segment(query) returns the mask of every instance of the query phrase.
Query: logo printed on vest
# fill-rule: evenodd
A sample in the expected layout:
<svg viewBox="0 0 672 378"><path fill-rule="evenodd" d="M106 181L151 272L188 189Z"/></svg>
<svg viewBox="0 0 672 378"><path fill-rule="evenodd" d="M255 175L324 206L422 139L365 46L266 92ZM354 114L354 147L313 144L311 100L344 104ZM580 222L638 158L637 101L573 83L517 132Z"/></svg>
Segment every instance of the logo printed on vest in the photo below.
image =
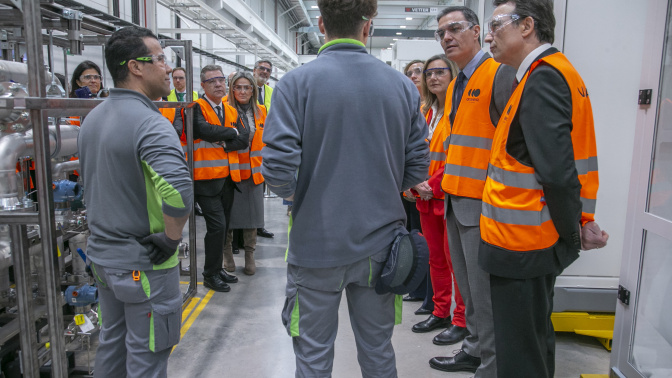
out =
<svg viewBox="0 0 672 378"><path fill-rule="evenodd" d="M467 93L468 97L467 95L466 101L469 102L479 102L478 96L480 95L481 91L480 89L470 89Z"/></svg>
<svg viewBox="0 0 672 378"><path fill-rule="evenodd" d="M581 87L577 88L578 91L581 96L584 97L584 98L589 96L588 93L587 88L585 87Z"/></svg>
<svg viewBox="0 0 672 378"><path fill-rule="evenodd" d="M512 106L511 104L508 108L506 113L507 115L510 114L511 108L512 110Z"/></svg>

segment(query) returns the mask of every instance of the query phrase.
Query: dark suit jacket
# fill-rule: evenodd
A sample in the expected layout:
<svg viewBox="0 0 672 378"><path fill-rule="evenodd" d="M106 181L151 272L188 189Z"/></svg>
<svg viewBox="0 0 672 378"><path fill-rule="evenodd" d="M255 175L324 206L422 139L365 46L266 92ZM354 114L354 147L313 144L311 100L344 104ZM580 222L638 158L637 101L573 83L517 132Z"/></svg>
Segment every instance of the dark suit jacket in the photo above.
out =
<svg viewBox="0 0 672 378"><path fill-rule="evenodd" d="M196 104L194 108L193 124L194 132L194 139L201 139L208 142L215 143L224 143L223 149L228 152L247 148L249 144L249 132L238 119L236 123L237 133L232 128L211 124L206 121L199 104ZM210 180L194 180L194 191L195 195L214 196L221 192L227 178L221 178ZM174 127L180 136L183 129L183 122L182 115L178 113L175 118ZM227 120L221 120L222 125Z"/></svg>
<svg viewBox="0 0 672 378"><path fill-rule="evenodd" d="M504 277L515 278L530 278L553 273L559 273L578 257L580 246L579 232L581 215L580 191L581 187L575 165L571 136L572 126L572 105L571 92L562 74L550 65L542 64L534 70L528 79L523 92L518 110L512 121L506 148L507 152L519 162L534 168L538 182L542 185L545 199L553 222L560 236L556 245L548 249L522 253L514 253L484 243L480 251L479 264L489 273ZM537 56L536 60L559 51L554 47Z"/></svg>

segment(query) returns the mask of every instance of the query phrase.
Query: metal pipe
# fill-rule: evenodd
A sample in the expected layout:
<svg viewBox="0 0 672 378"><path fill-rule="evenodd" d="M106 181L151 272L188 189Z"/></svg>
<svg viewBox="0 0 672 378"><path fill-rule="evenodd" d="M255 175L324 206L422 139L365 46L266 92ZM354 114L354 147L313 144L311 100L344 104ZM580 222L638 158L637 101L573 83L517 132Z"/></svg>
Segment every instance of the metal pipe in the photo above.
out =
<svg viewBox="0 0 672 378"><path fill-rule="evenodd" d="M17 197L19 185L18 181L19 177L16 173L16 161L23 156L36 156L34 136L34 130L29 130L25 135L19 134L9 134L0 138L0 198ZM79 127L71 125L64 125L61 129L61 147L59 153L60 156L69 156L77 153L77 138L79 134ZM57 144L56 126L49 127L48 138L49 148L54 150ZM39 110L34 110L30 112L39 112Z"/></svg>
<svg viewBox="0 0 672 378"><path fill-rule="evenodd" d="M62 317L62 305L60 299L60 280L56 269L57 257L55 220L53 194L50 187L52 179L50 169L48 126L42 110L34 109L29 112L33 122L37 186L36 185L39 208L40 231L42 242L42 253L43 257L46 299L52 359L52 378L64 378L68 376L66 356L65 341L62 335L64 324ZM23 0L23 7L24 28L26 35L29 77L28 85L30 97L46 97L46 87L44 78L39 74L43 69L42 29L40 0ZM32 335L34 332L26 332Z"/></svg>
<svg viewBox="0 0 672 378"><path fill-rule="evenodd" d="M12 255L14 262L14 271L17 294L18 314L21 331L19 334L21 345L21 360L23 371L23 376L27 378L38 378L40 375L37 354L37 346L35 320L33 311L32 288L30 266L28 256L28 250L27 227L24 225L12 225L10 228L12 249L14 252Z"/></svg>
<svg viewBox="0 0 672 378"><path fill-rule="evenodd" d="M67 161L59 163L52 165L52 174L53 176L57 176L64 172L73 171L79 168L80 168L80 161L78 160L73 160L71 161Z"/></svg>
<svg viewBox="0 0 672 378"><path fill-rule="evenodd" d="M189 241L190 249L195 252L190 254L190 283L188 289L183 298L185 300L197 293L197 276L196 241L196 224L195 213L192 208L189 218ZM185 125L187 140L188 165L191 179L193 184L194 161L193 156L193 108L185 108ZM184 40L185 46L185 67L190 74L187 77L187 101L193 101L192 92L193 68L192 40Z"/></svg>
<svg viewBox="0 0 672 378"><path fill-rule="evenodd" d="M19 62L15 62L3 60L0 60L0 82L15 82L23 84L27 84L29 80L29 74L28 72L29 68L27 64ZM48 70L41 66L40 66L37 72L44 71L44 81L49 80L49 74ZM40 38L41 41L41 35Z"/></svg>
<svg viewBox="0 0 672 378"><path fill-rule="evenodd" d="M88 275L86 271L86 262L82 259L77 250L78 248L85 252L86 251L88 232L85 234L78 234L72 237L69 241L69 246L71 255L72 271L74 278L74 282L81 283L88 282Z"/></svg>

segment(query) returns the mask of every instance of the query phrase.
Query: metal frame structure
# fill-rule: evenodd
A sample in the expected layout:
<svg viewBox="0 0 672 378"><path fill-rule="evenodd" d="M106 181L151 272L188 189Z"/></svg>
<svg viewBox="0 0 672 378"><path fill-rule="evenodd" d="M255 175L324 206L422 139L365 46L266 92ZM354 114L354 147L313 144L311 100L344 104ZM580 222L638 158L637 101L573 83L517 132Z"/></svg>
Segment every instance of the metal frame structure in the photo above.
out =
<svg viewBox="0 0 672 378"><path fill-rule="evenodd" d="M65 326L62 313L64 304L58 272L58 258L57 235L52 187L52 180L48 117L84 116L103 100L46 98L46 79L43 73L43 44L49 41L42 35L43 21L46 12L46 27L63 26L62 22L51 17L61 17L65 15L45 9L46 5L39 0L21 0L23 24L15 26L24 26L26 53L28 57L29 97L3 99L0 108L11 109L25 109L29 111L33 127L36 186L39 208L39 212L0 213L0 224L9 224L17 294L18 316L21 349L20 358L24 378L40 377L39 369L45 361L51 360L51 377L68 377L68 366L64 333ZM27 224L39 224L43 265L41 273L46 283L44 290L46 306L34 305L27 228ZM82 37L70 35L68 39L54 38L56 45L63 47L71 46L73 40L84 43L101 44L105 42L104 34L109 34L116 28L96 20L86 19L81 26L104 35ZM183 304L197 293L196 241L195 217L193 211L190 216L189 237L192 252L190 256L190 283L183 297ZM186 108L186 128L189 154L193 154L193 110L189 105L193 99L191 91L187 91L187 103L157 102L158 107ZM37 310L45 312L49 331L50 348L39 348L36 321L43 314L36 314ZM184 47L187 70L192 68L192 44L190 40L164 40L161 44L166 47L177 46ZM193 88L192 78L187 75L187 88ZM193 180L193 160L189 160L189 167Z"/></svg>

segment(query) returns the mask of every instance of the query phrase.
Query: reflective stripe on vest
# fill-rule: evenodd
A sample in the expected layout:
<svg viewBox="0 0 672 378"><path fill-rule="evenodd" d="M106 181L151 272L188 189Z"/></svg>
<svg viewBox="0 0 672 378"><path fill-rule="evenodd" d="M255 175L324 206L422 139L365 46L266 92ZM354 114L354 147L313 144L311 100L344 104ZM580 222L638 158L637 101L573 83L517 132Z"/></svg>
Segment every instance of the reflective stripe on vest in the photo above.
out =
<svg viewBox="0 0 672 378"><path fill-rule="evenodd" d="M199 139L194 140L194 180L208 180L228 177L230 175L233 181L240 182L240 173L238 170L238 155L235 151L227 153L220 145ZM216 125L221 126L219 118L214 110L206 99L197 99L201 110L206 122ZM234 108L223 102L222 104L224 112L225 127L235 128L235 123L238 118L237 112ZM186 156L187 145L186 140L186 135L183 122L183 132L181 138L181 143ZM183 121L184 123L184 111L182 111Z"/></svg>
<svg viewBox="0 0 672 378"><path fill-rule="evenodd" d="M494 139L486 183L483 196L482 213L480 221L481 237L485 242L506 250L522 252L541 250L552 247L558 240L559 236L550 216L550 212L544 198L543 188L536 179L534 168L521 164L505 151L512 120L516 118L522 94L529 75L540 63L551 65L561 73L572 90L572 129L571 134L577 175L581 183L582 223L594 220L597 190L599 186L595 138L591 104L581 77L561 53L555 53L533 63L529 70L512 95L506 107L508 111L500 119Z"/></svg>
<svg viewBox="0 0 672 378"><path fill-rule="evenodd" d="M487 169L495 128L491 120L489 110L492 97L492 87L494 79L500 64L489 58L481 63L467 83L452 126L448 126L444 146L447 154L445 162L444 175L441 184L443 191L452 195L481 199L487 175ZM446 99L445 109L451 109L454 88L456 80L454 79L448 87ZM446 117L448 124L450 117Z"/></svg>
<svg viewBox="0 0 672 378"><path fill-rule="evenodd" d="M255 116L255 133L249 147L243 150L238 151L240 174L242 179L248 179L252 177L255 184L258 185L264 181L261 171L261 165L262 161L261 154L261 150L265 145L262 141L264 124L267 112L265 107L262 105L258 105L261 111L261 116Z"/></svg>
<svg viewBox="0 0 672 378"><path fill-rule="evenodd" d="M430 163L427 177L433 176L437 170L441 170L445 162L446 155L443 143L446 137L446 127L448 116L443 116L436 125L429 144L429 153ZM430 110L425 117L428 124L429 124L434 113ZM443 199L444 197L443 193L438 197L435 196L436 199ZM419 199L419 194L415 196Z"/></svg>

